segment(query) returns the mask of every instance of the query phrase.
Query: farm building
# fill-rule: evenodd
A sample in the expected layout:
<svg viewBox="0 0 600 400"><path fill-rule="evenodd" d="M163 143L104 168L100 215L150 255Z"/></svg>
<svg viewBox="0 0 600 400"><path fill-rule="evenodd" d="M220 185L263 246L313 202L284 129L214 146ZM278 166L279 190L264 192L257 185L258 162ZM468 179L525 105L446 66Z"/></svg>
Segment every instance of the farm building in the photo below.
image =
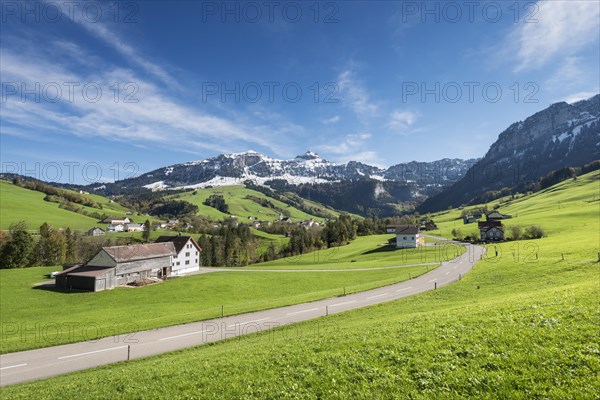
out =
<svg viewBox="0 0 600 400"><path fill-rule="evenodd" d="M483 241L497 241L504 240L504 232L503 227L501 221L493 220L489 220L487 221L478 223L478 227L480 231L480 239Z"/></svg>
<svg viewBox="0 0 600 400"><path fill-rule="evenodd" d="M200 254L202 250L196 241L190 236L161 236L157 238L156 243L172 243L174 246L176 254L173 255L171 263L171 270L170 275L177 276L199 271L201 263Z"/></svg>
<svg viewBox="0 0 600 400"><path fill-rule="evenodd" d="M124 230L128 232L141 232L145 230L145 226L143 224L129 223L124 226Z"/></svg>
<svg viewBox="0 0 600 400"><path fill-rule="evenodd" d="M394 227L394 232L396 235L396 248L415 248L424 245L424 238L419 232L419 225L398 225ZM389 232L391 227L388 227L387 231Z"/></svg>
<svg viewBox="0 0 600 400"><path fill-rule="evenodd" d="M487 212L486 217L487 221L496 221L504 219L509 219L513 217L510 215L503 214L497 211L493 211L488 213Z"/></svg>
<svg viewBox="0 0 600 400"><path fill-rule="evenodd" d="M86 264L72 267L61 272L56 275L56 286L60 288L95 291L109 289L145 278L167 276L171 273L171 258L176 254L174 243L168 242L166 243L157 243L136 245L104 247Z"/></svg>
<svg viewBox="0 0 600 400"><path fill-rule="evenodd" d="M102 229L98 227L94 227L87 231L86 234L88 236L103 236L105 233L106 232Z"/></svg>

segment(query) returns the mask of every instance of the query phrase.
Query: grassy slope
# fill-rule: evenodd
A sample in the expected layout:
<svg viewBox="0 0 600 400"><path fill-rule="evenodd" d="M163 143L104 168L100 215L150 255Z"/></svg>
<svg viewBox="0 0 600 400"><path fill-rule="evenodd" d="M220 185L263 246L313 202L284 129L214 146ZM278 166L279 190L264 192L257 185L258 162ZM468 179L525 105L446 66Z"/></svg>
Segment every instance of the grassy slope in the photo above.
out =
<svg viewBox="0 0 600 400"><path fill-rule="evenodd" d="M228 206L230 214L236 215L241 223L249 217L252 217L258 220L272 221L279 218L279 212L275 210L262 206L251 200L244 198L248 195L251 195L267 199L279 208L287 210L291 213L291 218L295 221L308 220L312 219L320 221L324 219L313 216L279 201L271 198L259 192L240 186L224 186L205 189L198 189L195 196L192 191L181 195L181 199L197 205L199 208L198 215L205 215L216 219L220 219L230 216L210 207L202 204L210 195L215 193L223 195Z"/></svg>
<svg viewBox="0 0 600 400"><path fill-rule="evenodd" d="M136 397L143 398L346 398L598 398L600 362L598 295L599 201L587 202L598 189L598 172L579 178L578 183L569 182L500 210L519 215L511 223L537 223L545 227L550 237L537 240L501 244L498 257L485 258L461 281L438 290L380 305L307 322L270 332L112 366L107 366L42 381L5 388L4 395L15 398L60 398L84 395L88 398ZM528 246L537 251L537 260L529 256ZM563 199L562 208L555 207L557 199ZM441 230L452 230L448 220Z"/></svg>
<svg viewBox="0 0 600 400"><path fill-rule="evenodd" d="M18 187L5 181L0 181L0 229L7 229L13 223L24 219L28 224L29 229L36 230L45 222L57 227L71 227L72 229L85 230L97 225L97 220L93 218L59 208L59 204L44 201L45 194L35 191Z"/></svg>
<svg viewBox="0 0 600 400"><path fill-rule="evenodd" d="M46 195L44 193L18 187L9 182L0 180L0 229L7 229L12 223L22 220L26 221L30 230L36 230L45 222L56 227L69 227L75 230L84 231L96 226L106 228L106 224L101 223L94 218L60 208L58 203L52 203L43 200ZM90 212L96 212L113 216L124 216L128 209L115 202L110 202L108 198L94 194L87 194L86 196L94 200L104 208L100 209L76 205ZM159 219L134 214L128 217L134 221L142 223L147 219L156 223Z"/></svg>

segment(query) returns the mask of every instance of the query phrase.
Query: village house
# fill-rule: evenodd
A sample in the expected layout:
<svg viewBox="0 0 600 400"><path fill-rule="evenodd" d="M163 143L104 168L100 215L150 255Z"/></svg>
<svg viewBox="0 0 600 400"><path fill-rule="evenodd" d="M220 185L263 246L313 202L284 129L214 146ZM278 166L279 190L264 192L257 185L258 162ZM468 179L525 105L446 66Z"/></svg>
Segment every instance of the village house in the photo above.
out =
<svg viewBox="0 0 600 400"><path fill-rule="evenodd" d="M98 227L94 227L87 231L85 235L88 236L95 236L95 237L99 236L103 236L105 233L106 232L102 229Z"/></svg>
<svg viewBox="0 0 600 400"><path fill-rule="evenodd" d="M200 256L202 250L196 241L190 236L161 236L157 238L156 243L173 243L175 250L175 255L172 256L170 275L179 276L199 271L201 264L201 260Z"/></svg>
<svg viewBox="0 0 600 400"><path fill-rule="evenodd" d="M107 226L107 231L112 232L123 232L125 228L125 225L123 224L111 224Z"/></svg>
<svg viewBox="0 0 600 400"><path fill-rule="evenodd" d="M392 232L396 234L396 248L416 248L424 245L424 238L419 232L419 225L398 225L394 227L394 232Z"/></svg>
<svg viewBox="0 0 600 400"><path fill-rule="evenodd" d="M480 240L485 242L490 241L499 241L504 240L504 232L503 227L501 221L493 220L487 220L489 221L479 222L478 226L480 233Z"/></svg>
<svg viewBox="0 0 600 400"><path fill-rule="evenodd" d="M93 291L106 290L138 280L148 278L169 276L171 269L172 258L176 253L173 242L158 243L107 247L102 248L90 261L83 265L76 265L55 275L57 288Z"/></svg>
<svg viewBox="0 0 600 400"><path fill-rule="evenodd" d="M127 217L122 217L124 218L118 217L108 217L101 221L110 225L114 225L123 224L123 225L133 222Z"/></svg>
<svg viewBox="0 0 600 400"><path fill-rule="evenodd" d="M509 219L513 217L510 215L503 214L497 211L493 211L486 214L486 219L489 221L496 221L504 219Z"/></svg>
<svg viewBox="0 0 600 400"><path fill-rule="evenodd" d="M145 230L145 226L143 224L129 223L124 226L125 231L130 232L141 232Z"/></svg>

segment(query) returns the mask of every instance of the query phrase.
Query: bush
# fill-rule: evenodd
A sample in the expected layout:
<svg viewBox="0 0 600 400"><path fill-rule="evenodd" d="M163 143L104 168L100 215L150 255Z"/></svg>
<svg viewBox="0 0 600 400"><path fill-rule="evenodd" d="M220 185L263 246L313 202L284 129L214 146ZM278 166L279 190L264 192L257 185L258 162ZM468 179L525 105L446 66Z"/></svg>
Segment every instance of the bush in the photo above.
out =
<svg viewBox="0 0 600 400"><path fill-rule="evenodd" d="M510 226L509 230L511 239L514 240L519 240L522 238L523 234L523 229L520 227L522 226L514 225L512 226Z"/></svg>
<svg viewBox="0 0 600 400"><path fill-rule="evenodd" d="M545 233L542 227L538 225L534 225L527 227L525 236L529 239L536 239L541 238L545 236Z"/></svg>

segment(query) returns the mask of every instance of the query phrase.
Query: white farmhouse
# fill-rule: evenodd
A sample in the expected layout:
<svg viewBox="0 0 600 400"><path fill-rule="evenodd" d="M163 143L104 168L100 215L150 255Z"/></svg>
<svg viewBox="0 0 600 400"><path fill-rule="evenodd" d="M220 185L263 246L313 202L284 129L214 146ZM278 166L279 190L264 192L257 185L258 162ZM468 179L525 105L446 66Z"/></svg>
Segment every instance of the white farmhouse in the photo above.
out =
<svg viewBox="0 0 600 400"><path fill-rule="evenodd" d="M126 227L122 224L110 224L109 226L108 224L107 230L110 232L123 232L125 228Z"/></svg>
<svg viewBox="0 0 600 400"><path fill-rule="evenodd" d="M416 248L424 244L424 237L419 233L419 229L418 225L398 225L395 227L396 241L396 248Z"/></svg>
<svg viewBox="0 0 600 400"><path fill-rule="evenodd" d="M158 243L172 242L175 247L176 254L172 256L171 265L171 271L170 275L175 276L184 275L193 272L199 271L201 263L200 255L202 250L196 241L190 236L161 236L155 241Z"/></svg>

